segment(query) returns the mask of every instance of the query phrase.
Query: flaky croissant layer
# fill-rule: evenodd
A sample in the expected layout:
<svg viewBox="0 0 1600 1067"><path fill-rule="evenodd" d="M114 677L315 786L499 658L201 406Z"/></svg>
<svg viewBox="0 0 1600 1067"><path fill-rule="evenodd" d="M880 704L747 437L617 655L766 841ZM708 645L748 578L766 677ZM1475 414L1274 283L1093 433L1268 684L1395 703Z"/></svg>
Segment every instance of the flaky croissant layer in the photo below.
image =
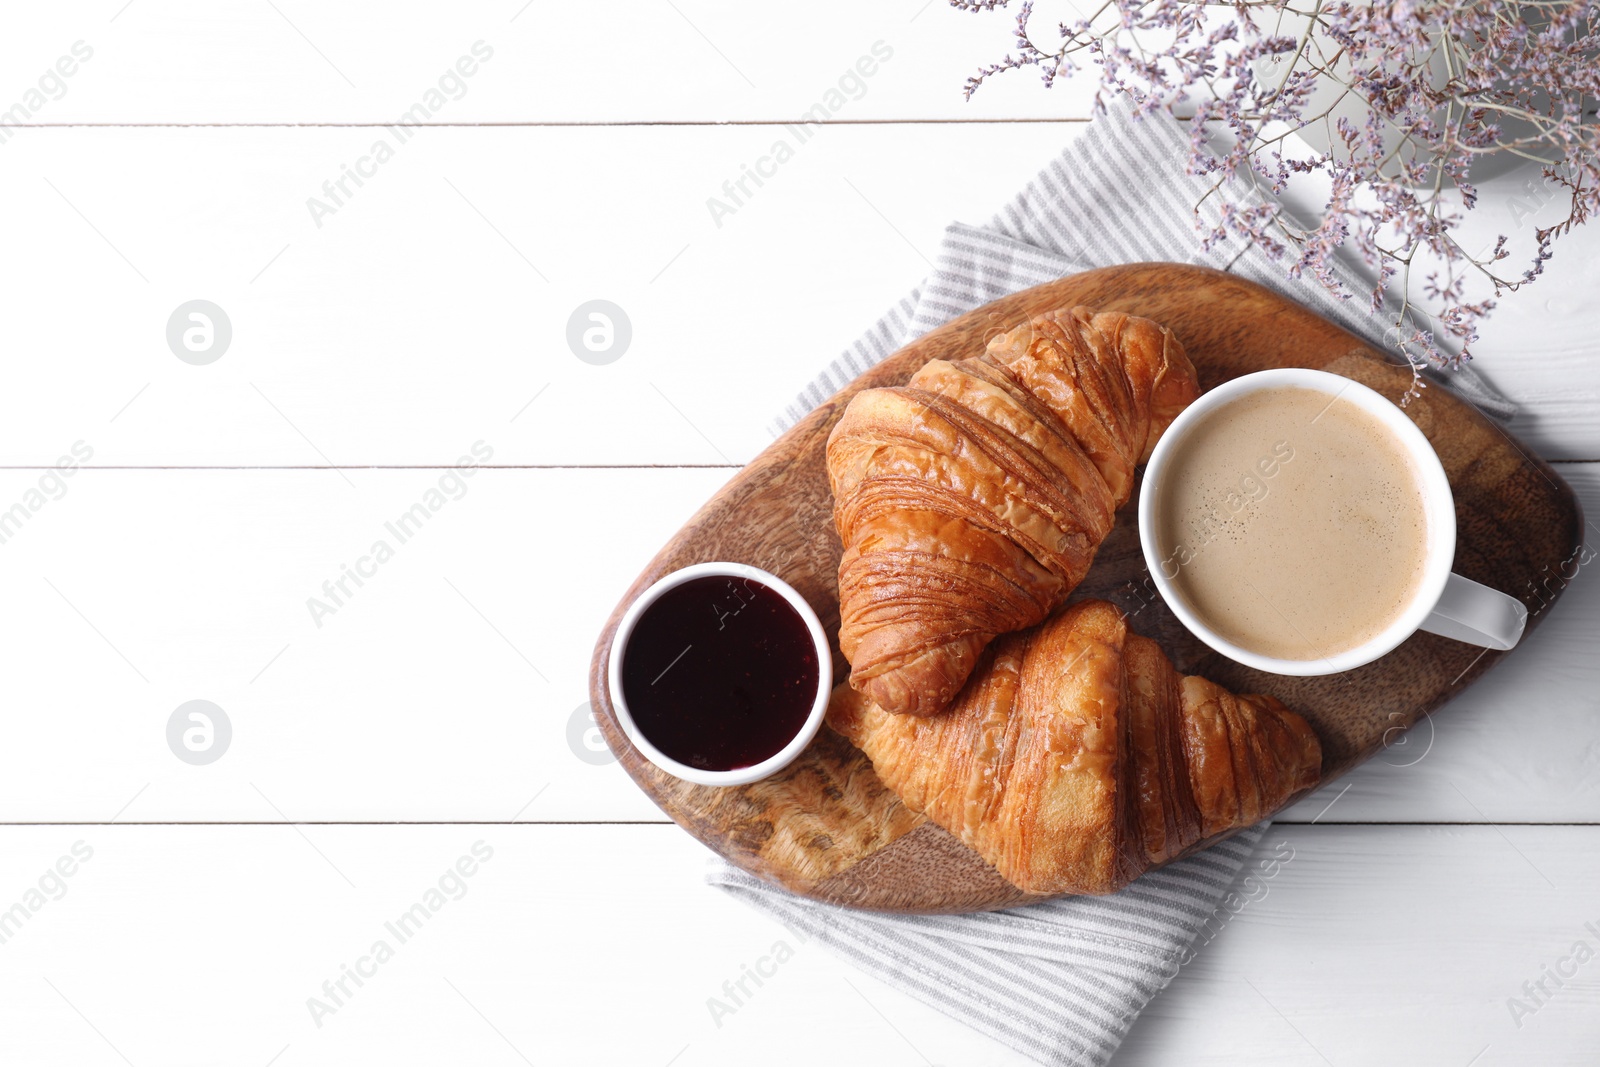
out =
<svg viewBox="0 0 1600 1067"><path fill-rule="evenodd" d="M916 715L935 715L960 689L994 636L1038 623L1080 583L1120 507L1131 495L1135 470L1172 419L1199 393L1194 368L1171 332L1143 318L1077 308L1042 314L991 341L981 357L954 362L931 360L903 387L867 390L854 397L829 438L827 461L837 524L845 549L840 568L841 648L852 666L850 684L886 710Z"/></svg>
<svg viewBox="0 0 1600 1067"><path fill-rule="evenodd" d="M1302 718L1268 695L1238 696L1203 678L1180 676L1154 642L1130 632L1116 607L1093 599L1066 608L1041 626L995 640L948 711L927 719L894 714L844 685L836 688L826 721L868 756L881 780L911 809L925 814L977 851L1014 885L1034 894L1108 893L1202 841L1258 821L1317 783L1322 755L1316 734Z"/></svg>

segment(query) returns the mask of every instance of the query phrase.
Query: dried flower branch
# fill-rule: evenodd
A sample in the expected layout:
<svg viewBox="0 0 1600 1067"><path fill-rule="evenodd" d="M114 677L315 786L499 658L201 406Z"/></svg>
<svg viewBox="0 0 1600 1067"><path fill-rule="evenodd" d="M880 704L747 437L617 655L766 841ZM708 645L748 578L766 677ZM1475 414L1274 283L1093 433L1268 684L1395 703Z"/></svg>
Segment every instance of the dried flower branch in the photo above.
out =
<svg viewBox="0 0 1600 1067"><path fill-rule="evenodd" d="M1237 176L1277 195L1314 176L1326 189L1320 221L1299 225L1278 209L1276 197L1260 207L1224 207L1216 227L1200 223L1207 246L1231 236L1259 245L1296 276L1309 274L1346 298L1332 267L1337 248L1352 247L1376 274L1370 298L1376 311L1394 282L1400 310L1390 339L1413 366L1452 366L1468 360L1479 326L1501 297L1540 277L1556 241L1600 208L1600 126L1593 120L1600 93L1600 4L1559 0L1147 0L1106 0L1089 18L1057 26L1057 43L1041 46L1032 35L1033 0L1016 12L1013 52L967 80L967 98L995 74L1032 66L1048 87L1090 65L1099 68L1096 110L1110 92L1127 96L1139 116L1193 103L1191 172L1215 179L1204 201ZM1544 178L1566 194L1567 216L1534 232L1534 248L1520 273L1511 266L1505 235L1481 253L1463 248L1455 234L1479 195L1468 175L1475 159L1503 152L1540 164ZM1442 309L1435 320L1442 334L1408 324L1418 294ZM1010 0L950 0L955 7L982 12ZM1225 130L1231 143L1220 155L1207 146L1208 133ZM1295 132L1328 146L1319 152L1288 141ZM1440 345L1445 336L1460 343L1456 355Z"/></svg>

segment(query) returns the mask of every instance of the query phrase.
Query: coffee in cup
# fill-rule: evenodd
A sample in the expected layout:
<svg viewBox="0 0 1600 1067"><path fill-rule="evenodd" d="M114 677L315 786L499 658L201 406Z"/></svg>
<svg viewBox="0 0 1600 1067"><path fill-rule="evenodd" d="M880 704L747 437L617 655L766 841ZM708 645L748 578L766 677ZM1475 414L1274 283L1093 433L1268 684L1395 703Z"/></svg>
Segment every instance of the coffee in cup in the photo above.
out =
<svg viewBox="0 0 1600 1067"><path fill-rule="evenodd" d="M1510 649L1521 635L1527 610L1513 598L1452 573L1456 533L1453 497L1442 466L1427 439L1396 405L1358 382L1321 371L1285 369L1246 375L1217 387L1192 404L1167 430L1147 465L1140 503L1140 532L1152 580L1180 621L1211 647L1258 669L1297 675L1332 674L1379 658L1419 628L1491 648Z"/></svg>
<svg viewBox="0 0 1600 1067"><path fill-rule="evenodd" d="M1184 447L1171 458L1161 485L1156 534L1163 572L1183 599L1221 635L1244 648L1282 659L1313 660L1358 647L1387 629L1415 597L1427 557L1427 515L1420 480L1408 452L1378 419L1348 399L1297 386L1281 386L1252 392L1215 408L1188 428Z"/></svg>

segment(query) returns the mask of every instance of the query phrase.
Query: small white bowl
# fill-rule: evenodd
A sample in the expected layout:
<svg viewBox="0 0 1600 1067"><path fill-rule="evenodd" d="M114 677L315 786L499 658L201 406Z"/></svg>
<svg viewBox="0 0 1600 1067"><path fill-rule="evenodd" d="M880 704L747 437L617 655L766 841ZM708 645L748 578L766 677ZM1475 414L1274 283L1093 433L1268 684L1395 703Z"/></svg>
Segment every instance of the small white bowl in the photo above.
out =
<svg viewBox="0 0 1600 1067"><path fill-rule="evenodd" d="M728 562L711 562L692 565L666 575L643 592L626 610L612 638L608 668L608 681L612 705L618 723L635 749L655 766L680 779L706 786L734 786L748 784L772 775L794 761L814 738L822 725L832 687L832 652L818 616L795 589L773 574L753 566ZM776 754L754 765L730 770L707 770L688 766L664 754L645 737L628 708L622 685L622 667L629 639L641 615L666 592L686 582L701 577L726 577L752 580L779 593L803 620L814 644L818 667L818 688L810 711L799 733Z"/></svg>

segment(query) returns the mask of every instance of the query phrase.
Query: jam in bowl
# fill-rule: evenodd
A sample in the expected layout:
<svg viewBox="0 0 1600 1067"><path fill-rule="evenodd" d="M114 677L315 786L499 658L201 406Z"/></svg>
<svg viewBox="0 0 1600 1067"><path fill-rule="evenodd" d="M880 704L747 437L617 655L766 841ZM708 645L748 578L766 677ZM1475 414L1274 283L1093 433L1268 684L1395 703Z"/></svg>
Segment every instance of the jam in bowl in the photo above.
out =
<svg viewBox="0 0 1600 1067"><path fill-rule="evenodd" d="M627 608L613 638L608 670L612 708L628 740L652 764L682 779L702 785L741 785L767 777L792 762L818 733L832 684L831 651L817 616L794 589L767 571L737 563L703 563L684 568L657 581Z"/></svg>

